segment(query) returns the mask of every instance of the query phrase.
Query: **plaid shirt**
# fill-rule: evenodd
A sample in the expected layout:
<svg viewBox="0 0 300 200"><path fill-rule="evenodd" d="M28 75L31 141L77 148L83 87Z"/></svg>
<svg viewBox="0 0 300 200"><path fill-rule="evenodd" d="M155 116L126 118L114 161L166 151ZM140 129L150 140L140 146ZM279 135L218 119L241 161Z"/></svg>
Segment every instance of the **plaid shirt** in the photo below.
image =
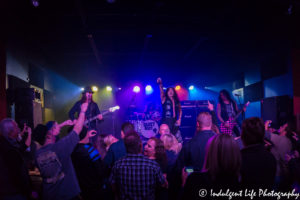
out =
<svg viewBox="0 0 300 200"><path fill-rule="evenodd" d="M128 154L125 157L117 161L116 162L113 167L110 179L111 183L116 185L121 199L125 199L136 200L140 199L147 200L155 200L155 189L165 183L165 179L158 164L153 160L151 160L140 154Z"/></svg>

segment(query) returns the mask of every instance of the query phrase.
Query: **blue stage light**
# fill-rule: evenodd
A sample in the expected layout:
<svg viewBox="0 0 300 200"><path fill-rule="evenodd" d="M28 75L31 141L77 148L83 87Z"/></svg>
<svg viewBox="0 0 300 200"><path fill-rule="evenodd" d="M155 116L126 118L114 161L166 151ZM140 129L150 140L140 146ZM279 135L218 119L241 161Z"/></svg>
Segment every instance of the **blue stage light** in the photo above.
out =
<svg viewBox="0 0 300 200"><path fill-rule="evenodd" d="M194 90L195 89L194 85L190 85L192 86L189 86L189 90Z"/></svg>
<svg viewBox="0 0 300 200"><path fill-rule="evenodd" d="M146 94L148 94L148 95L152 93L153 93L153 89L151 85L147 85L145 88Z"/></svg>

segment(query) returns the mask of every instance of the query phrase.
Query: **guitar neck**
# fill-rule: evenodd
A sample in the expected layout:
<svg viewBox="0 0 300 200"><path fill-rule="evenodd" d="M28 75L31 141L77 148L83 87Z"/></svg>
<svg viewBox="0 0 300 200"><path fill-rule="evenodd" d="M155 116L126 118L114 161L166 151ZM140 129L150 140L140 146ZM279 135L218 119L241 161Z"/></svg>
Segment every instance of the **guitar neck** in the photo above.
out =
<svg viewBox="0 0 300 200"><path fill-rule="evenodd" d="M86 119L86 123L96 120L98 117L98 115L95 116L87 120ZM104 116L108 114L109 113L110 113L109 109L108 111L105 111L101 113L103 117Z"/></svg>
<svg viewBox="0 0 300 200"><path fill-rule="evenodd" d="M237 114L233 119L234 122L241 114L243 110L240 110Z"/></svg>
<svg viewBox="0 0 300 200"><path fill-rule="evenodd" d="M250 104L249 100L243 107L243 109L241 109L233 119L234 122L240 115L243 111L244 107L245 108Z"/></svg>

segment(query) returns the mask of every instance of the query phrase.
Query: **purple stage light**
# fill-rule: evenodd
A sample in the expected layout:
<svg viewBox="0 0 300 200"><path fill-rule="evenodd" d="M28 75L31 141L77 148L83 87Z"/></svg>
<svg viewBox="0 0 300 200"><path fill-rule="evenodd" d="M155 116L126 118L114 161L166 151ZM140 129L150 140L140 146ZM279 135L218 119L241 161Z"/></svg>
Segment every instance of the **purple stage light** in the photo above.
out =
<svg viewBox="0 0 300 200"><path fill-rule="evenodd" d="M38 7L39 5L39 0L32 0L32 4L34 7Z"/></svg>
<svg viewBox="0 0 300 200"><path fill-rule="evenodd" d="M138 93L140 92L140 87L139 86L135 86L133 89L133 92Z"/></svg>

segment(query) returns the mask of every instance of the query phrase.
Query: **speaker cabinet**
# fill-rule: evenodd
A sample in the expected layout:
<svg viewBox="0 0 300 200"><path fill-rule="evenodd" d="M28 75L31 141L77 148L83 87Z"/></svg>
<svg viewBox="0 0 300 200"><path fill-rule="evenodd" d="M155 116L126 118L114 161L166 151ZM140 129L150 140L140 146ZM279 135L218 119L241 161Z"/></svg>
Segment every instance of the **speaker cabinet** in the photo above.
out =
<svg viewBox="0 0 300 200"><path fill-rule="evenodd" d="M293 117L293 102L292 98L286 95L287 96L281 96L266 98L261 101L261 112L263 120L272 120L272 125L274 128L278 128L285 123L290 119Z"/></svg>

